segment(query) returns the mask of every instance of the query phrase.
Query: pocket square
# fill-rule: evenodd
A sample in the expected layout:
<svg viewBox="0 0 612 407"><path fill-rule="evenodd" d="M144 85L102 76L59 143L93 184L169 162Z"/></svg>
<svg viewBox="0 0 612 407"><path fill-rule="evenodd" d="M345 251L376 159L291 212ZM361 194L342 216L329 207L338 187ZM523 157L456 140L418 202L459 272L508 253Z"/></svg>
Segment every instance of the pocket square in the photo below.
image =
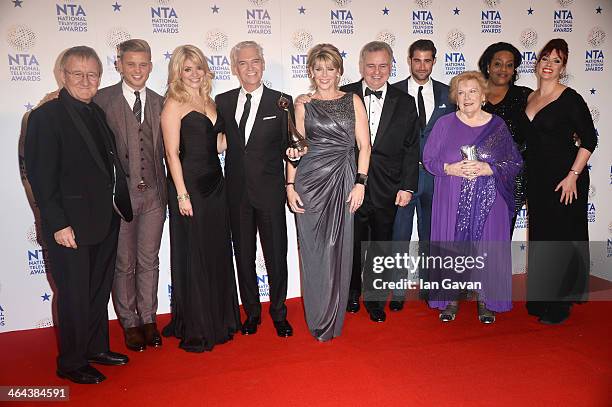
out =
<svg viewBox="0 0 612 407"><path fill-rule="evenodd" d="M265 117L264 116L262 120L265 120L263 121L268 120L274 119L278 116L275 115L273 116L269 116Z"/></svg>
<svg viewBox="0 0 612 407"><path fill-rule="evenodd" d="M446 108L446 104L443 103L443 104L438 107L439 108Z"/></svg>

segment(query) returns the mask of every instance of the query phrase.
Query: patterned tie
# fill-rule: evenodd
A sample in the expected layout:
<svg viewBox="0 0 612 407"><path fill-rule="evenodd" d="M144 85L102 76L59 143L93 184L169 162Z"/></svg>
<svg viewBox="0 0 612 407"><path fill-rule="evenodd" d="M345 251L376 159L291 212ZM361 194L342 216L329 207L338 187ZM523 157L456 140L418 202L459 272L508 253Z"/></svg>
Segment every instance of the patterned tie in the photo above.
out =
<svg viewBox="0 0 612 407"><path fill-rule="evenodd" d="M247 122L250 111L252 94L248 93L246 93L246 100L244 104L244 107L242 115L240 121L239 126L239 130L242 136L246 143L246 137L245 133L246 129L246 122Z"/></svg>
<svg viewBox="0 0 612 407"><path fill-rule="evenodd" d="M421 130L425 128L426 124L426 113L425 109L424 100L422 93L423 86L419 86L418 91L418 117Z"/></svg>
<svg viewBox="0 0 612 407"><path fill-rule="evenodd" d="M135 115L136 119L138 123L141 123L142 113L142 103L140 97L140 93L139 91L135 91L134 93L136 97L136 100L133 107L133 112Z"/></svg>

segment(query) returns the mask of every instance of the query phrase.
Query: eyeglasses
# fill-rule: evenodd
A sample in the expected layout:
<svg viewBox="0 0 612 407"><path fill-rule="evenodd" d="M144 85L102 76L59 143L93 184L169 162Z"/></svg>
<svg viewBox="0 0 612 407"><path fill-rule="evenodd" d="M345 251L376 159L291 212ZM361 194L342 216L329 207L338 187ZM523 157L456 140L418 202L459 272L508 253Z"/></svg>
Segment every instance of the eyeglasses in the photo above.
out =
<svg viewBox="0 0 612 407"><path fill-rule="evenodd" d="M82 81L85 77L91 82L98 82L100 79L100 74L96 72L88 72L86 73L78 71L73 71L73 72L66 70L64 70L64 72L70 75L78 81Z"/></svg>

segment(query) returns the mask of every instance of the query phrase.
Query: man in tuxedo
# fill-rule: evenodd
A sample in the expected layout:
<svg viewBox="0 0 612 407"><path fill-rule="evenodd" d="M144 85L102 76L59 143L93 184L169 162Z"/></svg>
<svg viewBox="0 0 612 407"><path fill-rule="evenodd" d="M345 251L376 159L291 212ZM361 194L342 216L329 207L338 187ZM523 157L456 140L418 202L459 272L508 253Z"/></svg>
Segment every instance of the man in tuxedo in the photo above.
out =
<svg viewBox="0 0 612 407"><path fill-rule="evenodd" d="M430 39L419 39L410 45L408 53L408 63L410 67L411 74L408 78L394 84L393 86L414 97L417 101L420 158L422 157L423 149L429 135L438 118L456 110L456 106L448 101L449 86L431 78L431 74L436 61L436 47ZM413 218L416 208L419 240L419 252L427 255L430 236L434 181L433 175L426 171L423 165L419 160L419 181L418 188L408 206L398 209L393 228L393 241L410 241L413 228ZM392 307L398 311L402 309L405 291L396 289L393 294ZM427 278L425 270L420 270L420 278ZM420 296L424 299L424 293Z"/></svg>
<svg viewBox="0 0 612 407"><path fill-rule="evenodd" d="M215 100L219 111L226 124L227 147L225 161L225 170L232 235L241 299L247 317L242 327L242 334L247 335L255 334L261 321L261 309L255 264L256 252L256 236L258 231L265 261L270 289L270 312L278 337L291 337L293 330L286 317L287 312L285 302L287 291L287 236L285 212L286 197L284 171L284 161L287 144L287 114L276 105L282 93L265 87L261 82L265 64L261 46L254 41L243 41L234 46L230 55L233 74L238 77L241 87L218 95ZM291 96L283 95L288 99L292 110Z"/></svg>
<svg viewBox="0 0 612 407"><path fill-rule="evenodd" d="M67 50L60 60L61 78L64 84L57 99L51 100L32 112L29 118L25 148L26 171L37 204L40 209L43 233L47 246L52 276L56 286L57 311L59 334L59 351L57 374L76 383L89 384L99 383L105 379L104 375L89 364L122 365L128 362L127 356L109 351L107 306L113 281L120 216L129 222L133 217L125 174L117 157L113 134L106 122L103 111L91 100L97 91L102 71L102 64L94 49L78 45Z"/></svg>
<svg viewBox="0 0 612 407"><path fill-rule="evenodd" d="M387 81L391 71L393 56L392 48L384 42L376 41L367 44L361 49L359 66L362 80L342 87L342 91L356 93L363 101L368 115L372 149L365 197L362 205L355 214L353 267L347 312L359 312L359 298L362 288L362 274L363 272L364 303L372 321L384 322L386 318L384 308L388 292L381 290L373 290L372 283L374 278L370 260L377 244L371 243L367 262L363 255L362 242L374 242L391 241L395 215L398 207L404 207L409 203L418 183L418 139L417 113L413 97L390 86Z"/></svg>
<svg viewBox="0 0 612 407"><path fill-rule="evenodd" d="M150 46L145 40L131 39L118 45L117 68L123 78L120 82L100 90L93 100L104 110L109 125L115 136L118 157L127 173L128 184L134 216L131 222L121 221L118 244L117 257L112 293L116 312L124 330L124 337L127 348L134 351L143 351L147 345L153 347L161 346L162 340L156 325L157 297L159 269L159 252L166 213L167 196L165 170L163 161L164 150L160 125L160 115L164 99L151 89L146 88L146 82L152 69Z"/></svg>

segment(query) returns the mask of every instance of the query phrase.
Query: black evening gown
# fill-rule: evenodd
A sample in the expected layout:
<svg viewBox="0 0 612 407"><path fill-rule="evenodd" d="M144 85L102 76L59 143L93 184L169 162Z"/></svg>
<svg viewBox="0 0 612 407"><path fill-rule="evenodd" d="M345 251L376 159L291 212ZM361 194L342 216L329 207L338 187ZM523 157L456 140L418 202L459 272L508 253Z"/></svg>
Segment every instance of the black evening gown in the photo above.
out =
<svg viewBox="0 0 612 407"><path fill-rule="evenodd" d="M568 205L560 202L561 191L554 192L558 183L566 177L571 169L579 149L574 139L574 133L581 141L581 147L593 152L597 143L596 132L589 109L581 96L571 88L566 88L558 98L540 110L531 121L524 115L527 134L527 195L529 219L528 283L527 287L528 309L531 314L538 315L549 312L568 312L570 303L585 301L589 274L588 221L587 214L588 196L590 181L587 167L582 171L577 180L577 190L578 198Z"/></svg>
<svg viewBox="0 0 612 407"><path fill-rule="evenodd" d="M512 236L518 213L526 202L526 168L525 164L526 156L526 135L523 127L520 122L526 108L528 96L534 91L527 87L515 85L511 85L503 99L499 103L495 104L488 102L482 107L484 111L500 116L506 124L518 149L522 156L524 161L523 167L515 179L515 189L514 193L515 203L515 211L511 223L510 232Z"/></svg>
<svg viewBox="0 0 612 407"><path fill-rule="evenodd" d="M189 352L201 352L212 349L214 345L227 342L240 327L239 311L233 264L228 211L224 180L217 152L217 134L223 131L223 123L220 114L214 126L208 117L197 111L191 111L181 120L180 139L180 154L183 176L193 209L193 217L182 216L179 212L176 189L169 175L169 197L172 289L172 321L164 330L164 335L171 335L181 339L180 347Z"/></svg>

